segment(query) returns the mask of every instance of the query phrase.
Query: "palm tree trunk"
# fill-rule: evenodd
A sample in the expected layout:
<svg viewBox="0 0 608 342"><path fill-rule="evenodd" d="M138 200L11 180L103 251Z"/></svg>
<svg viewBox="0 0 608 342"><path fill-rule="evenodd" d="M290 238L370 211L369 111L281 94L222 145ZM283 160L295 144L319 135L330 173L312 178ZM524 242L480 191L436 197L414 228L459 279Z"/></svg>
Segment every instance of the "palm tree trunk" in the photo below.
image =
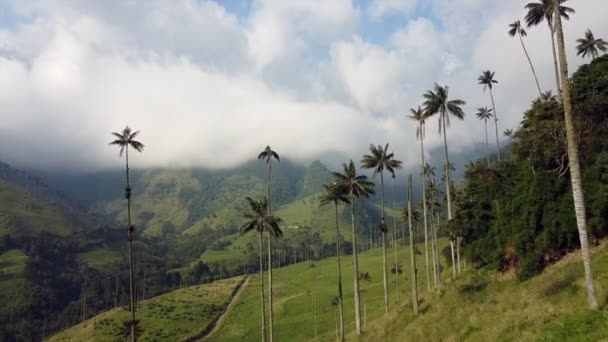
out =
<svg viewBox="0 0 608 342"><path fill-rule="evenodd" d="M397 226L395 217L393 217L393 246L394 252L395 274L397 294L396 293L397 302L401 301L400 300L399 276L397 246ZM392 181L392 194L393 206L393 210L396 210L395 186L395 179L393 176Z"/></svg>
<svg viewBox="0 0 608 342"><path fill-rule="evenodd" d="M485 127L485 131L486 149L486 154L487 166L489 169L490 165L489 150L489 145L487 127L487 119L484 119Z"/></svg>
<svg viewBox="0 0 608 342"><path fill-rule="evenodd" d="M132 247L132 243L134 232L131 221L131 192L129 174L128 151L128 144L125 148L126 170L126 181L125 196L127 199L127 205L128 227L127 231L128 235L128 250L129 264L130 308L131 313L130 334L130 341L135 342L136 341L135 324L135 309L134 286L133 260Z"/></svg>
<svg viewBox="0 0 608 342"><path fill-rule="evenodd" d="M261 312L262 332L262 342L265 342L266 340L265 308L264 289L263 265L263 232L260 232L259 239L260 252L259 257L260 274L261 292Z"/></svg>
<svg viewBox="0 0 608 342"><path fill-rule="evenodd" d="M385 223L384 200L384 191L383 172L380 173L381 179L381 220L382 236L383 268L383 276L384 298L384 302L385 312L388 313L388 309L389 305L388 300L388 295L387 272L387 267L386 244L386 231L388 229Z"/></svg>
<svg viewBox="0 0 608 342"><path fill-rule="evenodd" d="M446 121L446 117L447 113L443 113L442 120L443 132L444 142L445 164L445 173L446 179L445 183L447 200L448 220L452 220L452 213L451 194L449 186L450 182L449 160L448 153L447 136Z"/></svg>
<svg viewBox="0 0 608 342"><path fill-rule="evenodd" d="M424 170L425 165L424 150L424 127L421 123L421 133L420 138L421 154L422 166L421 164L422 189L423 211L424 234L425 248L425 264L426 278L427 290L431 290L430 279L430 265L429 258L428 235L427 209L426 194L426 188Z"/></svg>
<svg viewBox="0 0 608 342"><path fill-rule="evenodd" d="M438 279L437 274L438 274L436 258L436 248L435 234L436 224L434 218L434 209L431 209L431 214L430 212L431 220L431 247L433 266L433 276L434 284L435 288L438 288L439 284L438 283Z"/></svg>
<svg viewBox="0 0 608 342"><path fill-rule="evenodd" d="M560 61L564 102L563 100L568 150L568 156L571 178L574 205L578 230L585 276L589 307L593 310L599 309L594 288L588 244L586 221L586 212L579 159L576 135L573 119L573 114L570 85L568 77L568 71L561 17L557 14L556 19L556 25L558 41ZM559 14L559 2L556 0L555 5Z"/></svg>
<svg viewBox="0 0 608 342"><path fill-rule="evenodd" d="M340 252L341 246L340 241L339 220L338 209L338 205L336 201L335 204L336 226L336 257L337 261L338 281L339 314L340 326L340 341L344 341L344 325L343 302L343 297L342 284L341 271Z"/></svg>
<svg viewBox="0 0 608 342"><path fill-rule="evenodd" d="M496 133L496 137L497 155L499 163L501 161L500 148L499 140L498 127L498 121L497 114L495 106L495 102L493 96L493 92L491 88L490 87L490 92L492 104L493 108L495 125Z"/></svg>
<svg viewBox="0 0 608 342"><path fill-rule="evenodd" d="M451 256L452 265L453 277L454 280L456 277L456 264L454 246L454 242L451 238L450 240Z"/></svg>
<svg viewBox="0 0 608 342"><path fill-rule="evenodd" d="M439 213L436 213L436 223L434 231L434 243L436 259L436 268L438 283L438 285L441 285L441 271L440 256L438 246L438 230L440 222L439 215Z"/></svg>
<svg viewBox="0 0 608 342"><path fill-rule="evenodd" d="M408 221L410 253L411 265L410 264L411 270L412 294L412 303L414 312L417 316L418 312L417 280L416 259L415 251L413 230L412 229L412 177L413 176L409 175L408 182Z"/></svg>
<svg viewBox="0 0 608 342"><path fill-rule="evenodd" d="M273 340L273 306L272 283L273 278L272 273L272 256L271 241L272 237L270 232L268 232L268 283L269 319L269 341L272 342ZM271 170L271 166L272 164L269 160L268 165L268 184L267 188L268 196L268 215L271 216L271 205L270 198L271 194L270 190Z"/></svg>
<svg viewBox="0 0 608 342"><path fill-rule="evenodd" d="M534 77L536 82L537 88L539 93L539 97L542 97L542 92L541 88L539 84L538 78L536 74L535 69L528 53L522 38L521 34L519 34L519 38L523 49L525 53L527 59L529 63Z"/></svg>
<svg viewBox="0 0 608 342"><path fill-rule="evenodd" d="M558 63L558 59L556 53L556 49L554 35L554 30L550 23L549 25L552 45L552 52L554 61L554 65L556 84L557 97L558 103L562 104L562 92L560 86L560 80Z"/></svg>
<svg viewBox="0 0 608 342"><path fill-rule="evenodd" d="M355 311L356 327L356 331L357 335L361 335L361 319L359 291L359 282L358 277L359 273L358 266L357 250L356 239L355 225L354 202L354 197L351 192L350 198L351 202L351 220L352 238L353 260L353 268L354 293Z"/></svg>

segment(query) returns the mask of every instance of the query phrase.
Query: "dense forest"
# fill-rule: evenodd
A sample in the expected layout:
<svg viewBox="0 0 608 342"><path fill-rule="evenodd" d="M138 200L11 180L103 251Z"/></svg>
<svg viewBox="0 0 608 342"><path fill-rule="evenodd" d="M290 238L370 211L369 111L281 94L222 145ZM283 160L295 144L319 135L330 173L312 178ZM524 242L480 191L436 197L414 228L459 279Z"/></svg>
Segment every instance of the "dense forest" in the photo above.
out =
<svg viewBox="0 0 608 342"><path fill-rule="evenodd" d="M463 186L456 192L457 209L455 218L449 225L450 231L463 237L464 254L476 265L494 267L501 271L515 269L520 279L526 279L542 271L545 266L555 261L567 252L580 246L575 220L566 149L563 109L555 97L547 94L535 101L525 113L521 125L512 133L507 158L488 167L483 159L467 166ZM608 233L608 131L608 56L597 58L588 65L583 65L572 77L575 124L579 143L591 243L596 243Z"/></svg>

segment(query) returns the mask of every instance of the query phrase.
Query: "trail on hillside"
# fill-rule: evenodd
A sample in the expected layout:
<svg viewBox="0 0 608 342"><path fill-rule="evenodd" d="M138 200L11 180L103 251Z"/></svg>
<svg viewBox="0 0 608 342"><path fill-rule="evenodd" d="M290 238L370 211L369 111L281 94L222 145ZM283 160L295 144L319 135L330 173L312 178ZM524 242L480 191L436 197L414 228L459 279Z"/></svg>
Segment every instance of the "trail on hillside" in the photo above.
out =
<svg viewBox="0 0 608 342"><path fill-rule="evenodd" d="M228 304L225 308L223 312L219 315L211 322L200 332L195 335L185 339L181 342L196 342L205 341L211 336L219 330L222 325L228 314L236 303L238 299L247 286L251 277L249 276L241 281L230 296Z"/></svg>

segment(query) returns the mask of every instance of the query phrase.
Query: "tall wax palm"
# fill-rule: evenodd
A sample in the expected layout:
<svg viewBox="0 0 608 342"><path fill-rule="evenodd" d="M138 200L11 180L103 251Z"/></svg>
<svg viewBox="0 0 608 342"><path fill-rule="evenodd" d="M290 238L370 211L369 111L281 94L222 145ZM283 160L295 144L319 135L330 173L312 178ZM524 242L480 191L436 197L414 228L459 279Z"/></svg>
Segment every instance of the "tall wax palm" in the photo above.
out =
<svg viewBox="0 0 608 342"><path fill-rule="evenodd" d="M556 10L555 12L554 0L538 0L538 2L534 2L528 3L525 7L528 11L525 18L528 27L537 26L545 20L548 24L551 36L552 51L554 62L555 75L558 99L561 104L561 92L559 70L554 37L555 33L554 23ZM572 8L565 6L561 6L568 0L557 0L560 2L556 4L561 17L569 20L569 14L573 14L575 12Z"/></svg>
<svg viewBox="0 0 608 342"><path fill-rule="evenodd" d="M336 257L338 276L338 294L339 318L340 325L339 328L339 336L341 341L344 341L344 324L343 301L343 296L341 272L341 263L340 259L341 251L341 247L339 222L338 205L341 203L349 204L350 202L344 189L340 188L336 182L334 182L323 186L325 190L321 198L321 205L325 205L333 203L335 208L336 230Z"/></svg>
<svg viewBox="0 0 608 342"><path fill-rule="evenodd" d="M437 225L438 223L436 219L438 216L440 209L440 204L435 200L439 196L441 192L438 187L436 182L435 177L431 178L429 176L429 180L427 182L427 203L429 203L429 213L431 224L431 231L432 235L431 242L433 264L434 278L434 283L435 287L438 287L440 283L440 275L438 267L437 238Z"/></svg>
<svg viewBox="0 0 608 342"><path fill-rule="evenodd" d="M414 233L412 228L412 224L414 217L412 209L413 192L412 191L412 177L413 176L409 175L408 180L408 197L407 208L404 214L404 221L408 223L409 240L411 267L412 298L412 304L415 316L418 314L418 306L417 283L417 276L416 261L414 241Z"/></svg>
<svg viewBox="0 0 608 342"><path fill-rule="evenodd" d="M542 96L542 92L535 69L528 53L522 37L527 37L527 33L521 23L519 19L513 23L509 25L510 29L508 32L509 36L513 37L517 35L519 39L527 59L530 65L537 87L540 96Z"/></svg>
<svg viewBox="0 0 608 342"><path fill-rule="evenodd" d="M447 138L447 128L449 125L449 116L451 115L461 120L463 120L465 116L462 106L466 105L465 101L459 99L453 100L449 100L449 88L446 86L443 87L435 84L434 90L430 90L423 95L425 99L424 105L427 113L430 116L437 114L439 115L439 134L443 133L444 143L445 165L445 175L446 181L445 183L447 199L448 220L452 219L452 212L451 193L449 188L450 182L450 175L448 149Z"/></svg>
<svg viewBox="0 0 608 342"><path fill-rule="evenodd" d="M567 146L574 205L583 263L584 267L585 281L587 290L589 307L594 311L598 308L593 281L588 244L586 217L586 212L578 151L577 139L573 119L573 114L570 84L568 80L568 71L563 29L562 26L562 21L560 17L556 17L556 27L559 52L560 68L562 75L562 84L564 91L564 98L563 103L565 119ZM555 3L555 10L557 12L559 4Z"/></svg>
<svg viewBox="0 0 608 342"><path fill-rule="evenodd" d="M398 264L398 256L397 249L398 245L397 232L397 222L395 217L393 217L393 235L392 233L393 240L393 244L394 264ZM391 173L392 185L392 209L396 211L396 189L395 180L396 176L394 172ZM397 294L396 292L397 301L400 302L400 297L399 274L395 273L396 284Z"/></svg>
<svg viewBox="0 0 608 342"><path fill-rule="evenodd" d="M487 128L487 120L493 116L492 111L493 110L486 108L488 107L480 107L482 108L478 108L478 111L476 115L479 119L484 121L485 129L486 151L486 155L487 165L488 169L490 167L489 150L489 146Z"/></svg>
<svg viewBox="0 0 608 342"><path fill-rule="evenodd" d="M259 247L260 251L259 256L261 295L261 312L262 334L262 342L266 341L265 307L264 292L263 267L263 238L264 232L276 237L282 236L282 232L280 226L283 221L279 218L268 214L268 200L265 196L261 201L254 200L249 197L245 197L250 207L250 211L243 214L243 216L248 220L240 229L240 234L243 235L249 232L254 231L259 234ZM271 307L269 311L273 311Z"/></svg>
<svg viewBox="0 0 608 342"><path fill-rule="evenodd" d="M272 282L273 277L272 274L272 252L271 245L272 235L268 233L268 241L267 239L268 247L268 276L269 282L268 286L269 314L269 340L272 342L273 340L273 305ZM268 201L267 211L270 217L272 204L270 201L271 197L271 190L270 186L272 166L272 160L274 159L280 162L280 157L276 152L272 150L270 146L268 146L258 155L258 159L265 161L268 167L267 191Z"/></svg>
<svg viewBox="0 0 608 342"><path fill-rule="evenodd" d="M418 126L416 132L416 138L420 141L421 161L421 175L425 175L424 169L427 164L425 163L424 150L425 128L425 121L429 114L419 106L415 109L411 108L409 117L417 122ZM426 197L426 188L424 180L421 182L422 186L422 197L424 234L425 246L425 259L426 263L425 265L427 289L430 290L430 272L429 261L428 238L427 208Z"/></svg>
<svg viewBox="0 0 608 342"><path fill-rule="evenodd" d="M582 55L583 59L589 54L593 60L594 59L599 56L599 51L604 52L608 51L608 43L602 39L596 39L589 28L585 33L585 37L577 40L579 44L577 47L577 55Z"/></svg>
<svg viewBox="0 0 608 342"><path fill-rule="evenodd" d="M366 175L357 175L355 166L352 160L347 164L343 164L343 173L333 172L333 174L336 179L337 185L349 199L351 211L351 224L353 259L353 274L356 329L357 335L361 335L361 317L360 304L358 259L357 252L355 224L355 216L354 205L355 199L360 197L367 198L374 193L373 189L374 185L372 182L368 181Z"/></svg>
<svg viewBox="0 0 608 342"><path fill-rule="evenodd" d="M381 186L381 221L379 227L382 234L383 246L383 272L384 300L385 312L388 312L389 305L388 294L387 271L386 248L386 235L388 231L388 228L385 221L384 192L384 180L383 175L385 170L394 175L395 169L401 168L401 161L394 159L394 153L388 153L389 144L388 143L383 147L380 145L376 146L370 145L370 155L364 155L361 162L364 169L373 169L373 176L380 174Z"/></svg>
<svg viewBox="0 0 608 342"><path fill-rule="evenodd" d="M480 85L483 85L484 92L488 88L490 93L493 110L493 115L495 124L496 134L496 138L497 156L499 163L501 160L500 147L499 143L498 122L497 114L493 94L493 84L499 83L494 78L495 73L488 70L486 70L479 76L478 80Z"/></svg>
<svg viewBox="0 0 608 342"><path fill-rule="evenodd" d="M133 148L135 151L142 152L144 148L143 144L135 139L138 135L140 131L132 131L130 127L126 126L121 133L112 132L112 134L116 139L109 144L119 146L120 150L119 155L121 157L124 151L125 155L126 165L125 174L126 178L125 197L127 200L127 217L128 229L127 227L128 245L129 271L129 283L130 289L129 291L131 318L130 327L130 340L135 341L137 337L135 313L134 280L132 242L135 231L135 227L131 224L131 191L129 175L129 164L128 153L129 147Z"/></svg>

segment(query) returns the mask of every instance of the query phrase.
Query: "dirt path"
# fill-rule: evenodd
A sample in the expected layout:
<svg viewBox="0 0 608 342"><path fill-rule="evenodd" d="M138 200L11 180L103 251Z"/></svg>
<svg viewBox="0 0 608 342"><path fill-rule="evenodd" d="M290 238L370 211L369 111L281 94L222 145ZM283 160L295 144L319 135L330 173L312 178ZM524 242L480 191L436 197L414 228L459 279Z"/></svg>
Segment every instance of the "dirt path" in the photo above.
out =
<svg viewBox="0 0 608 342"><path fill-rule="evenodd" d="M182 341L183 342L196 342L205 341L220 329L228 314L234 306L238 300L238 299L247 286L251 277L248 276L237 286L230 297L229 302L224 311L211 322L207 326L204 330L194 336L193 336Z"/></svg>

